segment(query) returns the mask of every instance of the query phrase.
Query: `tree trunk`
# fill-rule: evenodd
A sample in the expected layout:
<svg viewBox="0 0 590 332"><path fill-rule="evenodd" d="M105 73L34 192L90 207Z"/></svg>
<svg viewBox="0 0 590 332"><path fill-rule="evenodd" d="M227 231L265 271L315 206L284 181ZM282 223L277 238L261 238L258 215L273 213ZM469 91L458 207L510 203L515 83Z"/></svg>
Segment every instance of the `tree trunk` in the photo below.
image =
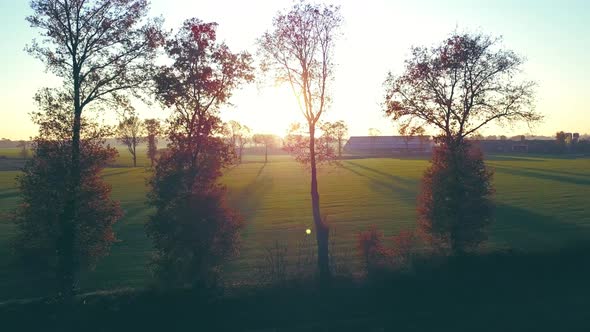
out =
<svg viewBox="0 0 590 332"><path fill-rule="evenodd" d="M320 284L325 285L330 280L329 257L329 231L328 226L322 220L320 210L320 198L318 190L317 173L317 168L315 154L315 130L314 126L310 124L310 143L309 147L310 151L311 181L311 187L312 209L313 217L316 230L316 237L318 249L318 267Z"/></svg>
<svg viewBox="0 0 590 332"><path fill-rule="evenodd" d="M269 145L265 144L265 163L269 162L268 161L268 146Z"/></svg>
<svg viewBox="0 0 590 332"><path fill-rule="evenodd" d="M133 167L137 167L137 163L136 160L137 162L136 153L136 146L134 143L133 148Z"/></svg>
<svg viewBox="0 0 590 332"><path fill-rule="evenodd" d="M340 137L338 140L338 156L340 160L342 156L342 140Z"/></svg>
<svg viewBox="0 0 590 332"><path fill-rule="evenodd" d="M64 298L69 299L73 297L75 281L75 275L78 268L78 264L75 251L76 233L76 227L79 191L81 182L80 155L80 142L81 120L82 106L81 108L79 85L77 80L75 80L74 93L74 117L71 152L71 171L70 178L66 180L67 182L65 197L65 204L63 213L60 219L61 227L61 233L57 240L58 258L57 275L59 283L58 287Z"/></svg>

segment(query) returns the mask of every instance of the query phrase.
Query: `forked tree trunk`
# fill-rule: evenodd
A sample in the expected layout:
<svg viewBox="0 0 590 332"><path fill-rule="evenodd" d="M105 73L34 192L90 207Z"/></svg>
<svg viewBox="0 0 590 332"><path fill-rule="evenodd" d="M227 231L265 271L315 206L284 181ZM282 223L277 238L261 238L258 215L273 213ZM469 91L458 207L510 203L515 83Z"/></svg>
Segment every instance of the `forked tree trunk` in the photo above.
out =
<svg viewBox="0 0 590 332"><path fill-rule="evenodd" d="M312 209L313 216L316 232L316 236L318 251L318 267L320 283L323 285L327 283L330 279L329 256L329 227L322 220L320 210L320 198L318 190L316 157L315 154L315 128L310 124L310 141L309 145L310 153L311 179L311 187Z"/></svg>

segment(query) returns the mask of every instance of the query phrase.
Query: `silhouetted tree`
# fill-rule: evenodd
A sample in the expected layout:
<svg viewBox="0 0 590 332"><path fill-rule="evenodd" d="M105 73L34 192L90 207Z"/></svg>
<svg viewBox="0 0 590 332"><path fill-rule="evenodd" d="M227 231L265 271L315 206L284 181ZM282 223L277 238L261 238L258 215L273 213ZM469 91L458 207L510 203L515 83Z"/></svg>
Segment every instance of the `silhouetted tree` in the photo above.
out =
<svg viewBox="0 0 590 332"><path fill-rule="evenodd" d="M29 155L29 142L25 141L19 141L20 142L16 145L20 148L19 154L23 159L27 159Z"/></svg>
<svg viewBox="0 0 590 332"><path fill-rule="evenodd" d="M273 29L265 33L259 40L260 49L264 57L263 69L273 69L279 81L288 82L291 86L307 123L309 137L308 141L309 163L311 174L311 187L312 213L316 230L316 234L318 249L318 264L320 280L326 281L330 278L329 259L329 227L323 223L320 211L320 198L318 190L315 138L317 125L329 102L328 86L333 76L333 50L336 36L342 20L338 7L320 4L316 5L300 2L294 5L290 11L277 13L273 21Z"/></svg>
<svg viewBox="0 0 590 332"><path fill-rule="evenodd" d="M348 134L348 127L344 121L341 120L336 122L327 122L322 124L321 128L325 136L331 138L337 142L338 148L338 157L342 158L342 151L343 143L345 139Z"/></svg>
<svg viewBox="0 0 590 332"><path fill-rule="evenodd" d="M502 134L499 138L501 140L505 140L503 141L507 140L507 136L503 135Z"/></svg>
<svg viewBox="0 0 590 332"><path fill-rule="evenodd" d="M436 150L433 156L433 165L426 173L421 205L422 209L421 216L422 229L434 238L446 237L455 253L480 243L482 229L489 221L487 210L489 176L481 157L475 156L465 138L492 122L500 123L520 121L533 122L542 119L534 110L533 101L534 82L519 80L523 59L511 51L502 49L499 44L500 40L479 34L461 34L455 33L438 46L412 48L412 56L406 60L405 72L400 76L389 75L386 81L385 113L401 123L401 128L434 127L440 131L437 140L441 147ZM481 207L479 214L472 212ZM462 191L470 196L463 195Z"/></svg>
<svg viewBox="0 0 590 332"><path fill-rule="evenodd" d="M269 162L268 161L268 152L269 148L273 148L276 144L279 138L275 135L269 134L255 134L252 138L253 142L257 144L260 144L264 146L265 156L265 163Z"/></svg>
<svg viewBox="0 0 590 332"><path fill-rule="evenodd" d="M232 120L227 123L227 135L229 139L230 143L234 148L236 150L236 154L240 163L242 162L243 149L250 139L251 132L250 128L236 121Z"/></svg>
<svg viewBox="0 0 590 332"><path fill-rule="evenodd" d="M156 119L146 119L144 122L144 126L146 131L147 151L147 156L150 160L150 164L153 168L157 155L157 150L158 136L161 132L161 128L160 121Z"/></svg>
<svg viewBox="0 0 590 332"><path fill-rule="evenodd" d="M143 142L144 138L142 137L144 133L144 128L142 120L140 120L136 114L132 113L130 115L122 117L117 127L116 132L117 138L120 142L126 146L129 152L132 156L133 163L133 167L137 167L137 146Z"/></svg>
<svg viewBox="0 0 590 332"><path fill-rule="evenodd" d="M566 151L567 147L566 136L567 136L565 132L561 131L559 132L557 132L555 136L557 148L560 153L564 153Z"/></svg>
<svg viewBox="0 0 590 332"><path fill-rule="evenodd" d="M224 126L218 115L220 106L227 103L233 91L242 83L253 80L250 55L246 53L232 53L225 44L216 42L216 23L204 23L197 19L191 19L184 22L177 34L166 42L165 52L173 60L171 65L161 67L155 79L157 87L157 99L173 111L167 131L169 142L167 151L161 155L155 168L155 173L150 182L149 202L156 210L146 225L147 233L154 243L155 253L153 260L154 272L162 283L172 286L189 284L209 287L214 280L222 261L236 252L241 218L226 206L224 198L225 188L218 183L222 168L233 162L233 148L220 137Z"/></svg>
<svg viewBox="0 0 590 332"><path fill-rule="evenodd" d="M105 145L105 138L110 132L82 118L80 124L83 134L80 141L80 162L81 182L77 197L76 222L72 228L64 226L63 214L69 199L67 188L72 165L72 144L71 135L74 116L70 109L71 96L63 94L54 97L49 90L42 90L36 97L42 110L33 114L33 121L39 125L39 135L33 141L34 155L24 166L22 174L18 176L17 181L20 191L20 204L14 215L17 231L14 247L22 262L35 277L44 280L41 286L37 280L36 285L53 290L63 291L63 280L64 274L62 262L66 259L76 261L76 269L68 271L73 281L81 270L93 267L97 260L107 254L111 245L116 240L112 226L121 217L122 212L118 204L109 198L111 189L102 179L101 172L107 164L115 159L118 151ZM63 234L67 231L74 232L70 236L74 241L69 252L63 251Z"/></svg>
<svg viewBox="0 0 590 332"><path fill-rule="evenodd" d="M533 110L533 82L518 80L524 60L513 52L499 47L500 40L478 34L461 34L455 33L438 46L432 47L414 47L410 58L406 60L405 72L398 77L390 73L386 81L385 113L401 123L401 127L412 128L430 126L440 130L439 138L451 149L460 146L465 138L492 122L501 123L519 121L533 122L541 119L540 115Z"/></svg>
<svg viewBox="0 0 590 332"><path fill-rule="evenodd" d="M62 78L64 83L58 92L71 96L69 111L72 112L70 167L65 180L65 205L59 218L61 227L58 249L61 253L58 264L64 293L67 297L71 296L75 273L78 269L78 263L75 256L75 230L80 220L79 215L82 178L80 143L82 114L84 110L99 103L107 103L111 106L128 104L123 92L137 90L145 86L155 55L154 50L161 38L158 24L145 21L148 5L146 0L31 0L33 15L27 18L32 27L41 29L42 43L34 42L28 49L30 53L45 63L47 70Z"/></svg>
<svg viewBox="0 0 590 332"><path fill-rule="evenodd" d="M466 142L457 149L451 149L444 143L434 148L432 163L425 173L422 184L422 190L419 197L418 210L419 214L418 229L433 245L451 249L453 253L460 254L468 250L476 248L486 239L485 227L490 224L493 218L493 204L492 172L486 168L481 151L471 146L470 142Z"/></svg>

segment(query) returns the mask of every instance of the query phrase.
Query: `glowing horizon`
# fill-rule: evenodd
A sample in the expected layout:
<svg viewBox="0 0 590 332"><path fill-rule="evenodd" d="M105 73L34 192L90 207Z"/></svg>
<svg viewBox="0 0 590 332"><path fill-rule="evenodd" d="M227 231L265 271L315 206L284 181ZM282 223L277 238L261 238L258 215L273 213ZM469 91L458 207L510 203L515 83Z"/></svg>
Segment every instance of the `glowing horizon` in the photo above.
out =
<svg viewBox="0 0 590 332"><path fill-rule="evenodd" d="M384 115L380 105L384 91L382 85L388 71L399 73L412 45L432 45L439 42L456 28L504 37L504 45L529 59L524 68L527 77L537 82L537 109L546 119L531 130L524 124L509 128L488 127L481 133L485 135L504 135L531 134L551 136L557 131L590 133L590 124L585 113L584 92L590 90L590 81L586 76L590 69L590 64L586 60L585 45L590 45L590 30L585 23L590 17L584 1L569 1L564 4L550 1L499 1L475 4L465 0L459 0L443 4L433 0L423 0L410 3L398 1L374 1L369 5L352 1L331 1L340 5L345 22L335 55L337 66L332 91L333 105L322 119L326 121L344 120L350 127L350 135L367 135L369 128L378 128L384 136L397 134L395 126ZM36 135L36 129L27 114L34 110L33 95L40 87L59 85L59 80L44 71L43 64L23 51L24 46L30 43L38 32L29 27L24 19L30 12L27 2L0 0L0 8L4 30L12 32L0 42L2 75L0 79L1 102L0 107L4 120L0 125L0 138L23 139ZM220 40L225 40L233 51L246 50L256 54L256 39L271 26L272 20L277 10L289 8L292 1L204 1L197 3L187 0L152 0L151 16L163 15L168 29L177 29L185 18L194 17L219 23L218 34ZM284 135L290 123L303 120L295 98L288 86L277 86L268 78L265 82L245 86L234 93L231 106L223 107L222 117L225 121L235 120L251 128L254 132ZM137 105L142 118L166 118L169 113L158 106ZM108 114L104 120L114 123L114 114Z"/></svg>

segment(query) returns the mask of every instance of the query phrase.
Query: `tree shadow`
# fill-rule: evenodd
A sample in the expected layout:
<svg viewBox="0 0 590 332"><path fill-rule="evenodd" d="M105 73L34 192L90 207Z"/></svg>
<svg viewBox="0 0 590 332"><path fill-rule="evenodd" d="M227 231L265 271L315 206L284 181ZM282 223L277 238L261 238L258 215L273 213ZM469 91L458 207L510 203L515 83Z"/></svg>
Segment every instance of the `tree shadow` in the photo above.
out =
<svg viewBox="0 0 590 332"><path fill-rule="evenodd" d="M102 176L104 178L106 178L123 174L129 173L131 170L131 168L124 168L123 170L119 170L106 173L103 173ZM117 168L119 168L118 166Z"/></svg>
<svg viewBox="0 0 590 332"><path fill-rule="evenodd" d="M10 189L4 189L0 190L0 199L6 199L17 198L19 193L17 189L12 188Z"/></svg>
<svg viewBox="0 0 590 332"><path fill-rule="evenodd" d="M497 203L495 213L495 220L492 224L491 229L490 240L498 244L507 246L514 249L528 250L533 249L549 250L572 246L579 244L585 243L590 236L590 228L582 227L573 223L565 222L554 217L540 214L535 212L510 205Z"/></svg>
<svg viewBox="0 0 590 332"><path fill-rule="evenodd" d="M346 163L354 166L359 168L390 179L393 181L401 182L405 185L410 186L417 186L418 184L418 180L414 179L401 177L372 168L355 162L347 161L346 162Z"/></svg>
<svg viewBox="0 0 590 332"><path fill-rule="evenodd" d="M266 161L259 170L256 176L256 178L260 177L260 176L264 170L267 164Z"/></svg>
<svg viewBox="0 0 590 332"><path fill-rule="evenodd" d="M536 162L543 162L546 160L547 156L545 158L533 157L529 157L517 155L503 155L489 154L485 154L485 155L484 159L488 161L515 161Z"/></svg>
<svg viewBox="0 0 590 332"><path fill-rule="evenodd" d="M229 200L240 212L247 222L250 219L255 217L263 203L265 194L269 192L275 184L272 178L268 176L261 176L264 166L259 171L255 179L240 190L229 195Z"/></svg>
<svg viewBox="0 0 590 332"><path fill-rule="evenodd" d="M560 182L586 186L590 185L590 179L584 179L574 178L570 176L566 176L557 174L541 173L527 170L523 169L516 169L508 167L502 166L493 166L494 172L520 176L529 177L538 179L555 181Z"/></svg>
<svg viewBox="0 0 590 332"><path fill-rule="evenodd" d="M590 178L590 173L581 173L558 170L544 169L528 167L519 167L519 169L545 174L549 173L550 174L555 174L563 176L570 176L579 177Z"/></svg>
<svg viewBox="0 0 590 332"><path fill-rule="evenodd" d="M356 175L368 179L371 190L381 193L384 191L388 194L398 195L403 201L409 204L414 204L417 196L417 181L413 181L388 174L364 166L360 166L354 163L346 162L349 166L342 164L341 167ZM367 170L372 171L376 174L386 177L386 179L373 177L354 169L355 166L363 170ZM407 185L400 185L399 181L405 184L413 184L416 190L409 189ZM403 181L398 180L403 179Z"/></svg>

